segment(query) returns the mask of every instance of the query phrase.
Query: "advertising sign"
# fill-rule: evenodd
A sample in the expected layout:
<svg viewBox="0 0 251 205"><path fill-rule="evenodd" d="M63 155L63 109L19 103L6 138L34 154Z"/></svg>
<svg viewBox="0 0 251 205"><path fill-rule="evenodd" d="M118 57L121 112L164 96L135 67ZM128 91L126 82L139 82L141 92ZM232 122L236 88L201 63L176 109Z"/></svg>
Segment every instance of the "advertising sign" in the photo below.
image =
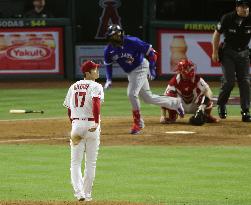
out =
<svg viewBox="0 0 251 205"><path fill-rule="evenodd" d="M38 73L49 74L51 73L56 74L63 74L63 66L62 29L60 28L35 28L31 29L19 28L14 28L12 29L0 29L0 74L34 74Z"/></svg>
<svg viewBox="0 0 251 205"><path fill-rule="evenodd" d="M99 70L100 76L100 78L105 78L106 75L104 61L104 50L105 46L103 45L92 45L86 46L78 45L80 46L76 46L76 64L75 75L77 78L81 78L82 76L82 74L80 70L80 67L83 61L88 60L92 60L96 62L97 63L101 64L101 66ZM127 75L124 72L120 67L118 64L114 64L113 67L113 78L126 78Z"/></svg>
<svg viewBox="0 0 251 205"><path fill-rule="evenodd" d="M160 54L159 66L161 70L161 74L173 74L175 65L181 58L187 58L192 60L197 66L197 73L207 75L221 75L222 71L221 72L220 64L212 62L211 56L212 52L212 47L211 43L212 39L212 32L202 32L190 31L170 30L167 29L163 30L158 30L158 50Z"/></svg>

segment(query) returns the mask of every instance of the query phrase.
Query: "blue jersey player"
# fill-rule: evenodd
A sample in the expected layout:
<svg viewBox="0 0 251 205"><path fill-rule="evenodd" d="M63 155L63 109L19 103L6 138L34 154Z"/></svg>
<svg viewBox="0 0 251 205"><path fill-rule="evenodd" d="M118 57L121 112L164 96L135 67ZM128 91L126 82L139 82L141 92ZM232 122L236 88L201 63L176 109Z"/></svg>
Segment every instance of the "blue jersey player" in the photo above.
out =
<svg viewBox="0 0 251 205"><path fill-rule="evenodd" d="M180 99L152 94L148 81L148 77L152 80L156 78L156 61L157 57L155 52L151 45L143 41L136 37L125 35L123 30L119 25L113 24L108 27L107 36L108 44L104 51L104 56L106 68L106 83L104 87L106 89L110 88L112 84L112 65L115 61L120 65L123 70L127 73L129 82L127 92L130 101L132 106L133 120L133 125L130 132L132 134L138 134L144 126L144 122L141 116L140 111L140 105L139 96L145 102L174 110L178 110L177 111L183 118L184 112Z"/></svg>

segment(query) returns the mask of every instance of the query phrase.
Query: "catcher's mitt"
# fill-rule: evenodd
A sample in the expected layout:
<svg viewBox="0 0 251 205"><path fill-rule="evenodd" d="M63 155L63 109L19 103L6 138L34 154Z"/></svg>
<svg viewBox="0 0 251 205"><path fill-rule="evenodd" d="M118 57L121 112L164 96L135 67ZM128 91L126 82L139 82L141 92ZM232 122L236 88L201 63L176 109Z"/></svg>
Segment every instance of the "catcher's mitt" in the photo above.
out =
<svg viewBox="0 0 251 205"><path fill-rule="evenodd" d="M194 114L191 118L190 116L189 123L193 125L200 126L204 124L205 122L205 116L203 111L201 110L197 110L195 114L195 116Z"/></svg>

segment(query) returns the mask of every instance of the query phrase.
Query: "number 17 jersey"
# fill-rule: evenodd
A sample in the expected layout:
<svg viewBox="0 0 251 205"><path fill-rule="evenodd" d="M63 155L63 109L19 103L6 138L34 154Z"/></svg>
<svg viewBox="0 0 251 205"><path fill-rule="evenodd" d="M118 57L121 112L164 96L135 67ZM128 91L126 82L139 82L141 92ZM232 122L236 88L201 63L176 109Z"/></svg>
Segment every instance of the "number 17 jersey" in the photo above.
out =
<svg viewBox="0 0 251 205"><path fill-rule="evenodd" d="M92 98L96 97L100 99L102 103L104 100L104 94L102 85L94 81L90 80L80 80L73 84L69 89L64 102L63 105L71 110L71 118L93 118L93 114L92 109L93 109Z"/></svg>

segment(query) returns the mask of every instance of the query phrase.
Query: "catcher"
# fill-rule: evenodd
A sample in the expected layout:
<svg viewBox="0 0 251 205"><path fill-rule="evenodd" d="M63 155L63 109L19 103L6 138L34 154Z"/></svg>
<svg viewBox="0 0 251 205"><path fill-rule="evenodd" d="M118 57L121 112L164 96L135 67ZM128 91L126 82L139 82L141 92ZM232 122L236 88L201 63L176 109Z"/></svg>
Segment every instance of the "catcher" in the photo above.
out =
<svg viewBox="0 0 251 205"><path fill-rule="evenodd" d="M212 96L212 92L208 84L200 77L195 74L196 69L196 65L191 61L186 59L181 59L177 64L175 69L177 73L169 82L169 83L164 94L168 96L181 98L182 104L186 113L191 114L195 114L188 121L193 125L202 125L207 122L208 123L215 123L220 121L211 115L213 104L211 100ZM178 116L176 111L165 108L161 108L161 114L160 123L166 124L167 123L171 123L175 122Z"/></svg>

